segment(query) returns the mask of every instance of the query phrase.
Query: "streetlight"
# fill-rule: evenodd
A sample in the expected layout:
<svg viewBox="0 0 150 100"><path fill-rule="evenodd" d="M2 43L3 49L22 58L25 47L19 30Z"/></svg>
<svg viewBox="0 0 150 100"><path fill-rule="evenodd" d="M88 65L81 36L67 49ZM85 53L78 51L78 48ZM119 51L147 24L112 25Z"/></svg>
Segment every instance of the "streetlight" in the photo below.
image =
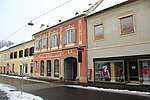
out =
<svg viewBox="0 0 150 100"><path fill-rule="evenodd" d="M34 25L32 21L31 20L28 24L29 26L33 26Z"/></svg>

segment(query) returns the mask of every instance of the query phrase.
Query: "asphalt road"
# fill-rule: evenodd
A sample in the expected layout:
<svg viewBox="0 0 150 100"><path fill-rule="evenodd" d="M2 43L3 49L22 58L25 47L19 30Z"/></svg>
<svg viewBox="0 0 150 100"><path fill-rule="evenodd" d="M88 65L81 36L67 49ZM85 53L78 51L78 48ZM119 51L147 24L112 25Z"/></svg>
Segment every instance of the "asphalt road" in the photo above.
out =
<svg viewBox="0 0 150 100"><path fill-rule="evenodd" d="M150 97L143 96L139 96L130 94L126 94L116 93L100 91L93 90L81 89L77 88L67 87L61 84L57 84L49 83L50 84L44 83L34 82L25 80L24 79L23 84L24 82L22 90L29 93L39 96L43 98L45 99L43 100L121 100L150 100ZM3 83L15 86L16 88L21 87L21 80L19 79L17 79L5 77L0 76L0 83Z"/></svg>

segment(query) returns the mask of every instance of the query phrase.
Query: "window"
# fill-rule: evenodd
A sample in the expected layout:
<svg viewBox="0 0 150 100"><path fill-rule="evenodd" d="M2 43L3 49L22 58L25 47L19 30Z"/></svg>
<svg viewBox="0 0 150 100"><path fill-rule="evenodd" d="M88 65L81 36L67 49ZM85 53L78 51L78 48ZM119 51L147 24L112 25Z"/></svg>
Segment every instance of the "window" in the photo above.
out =
<svg viewBox="0 0 150 100"><path fill-rule="evenodd" d="M55 60L54 61L54 77L59 77L59 60L57 59Z"/></svg>
<svg viewBox="0 0 150 100"><path fill-rule="evenodd" d="M150 60L142 60L144 61L140 61L140 63L141 75L140 74L141 78L141 82L145 84L150 84Z"/></svg>
<svg viewBox="0 0 150 100"><path fill-rule="evenodd" d="M10 55L10 59L13 59L13 52L11 52Z"/></svg>
<svg viewBox="0 0 150 100"><path fill-rule="evenodd" d="M66 30L63 35L63 40L64 44L70 44L76 42L76 35L75 28L71 28L71 29Z"/></svg>
<svg viewBox="0 0 150 100"><path fill-rule="evenodd" d="M38 62L36 60L34 63L35 68L34 69L36 72L38 69Z"/></svg>
<svg viewBox="0 0 150 100"><path fill-rule="evenodd" d="M44 37L42 40L42 49L46 49L47 47L47 37Z"/></svg>
<svg viewBox="0 0 150 100"><path fill-rule="evenodd" d="M34 52L34 47L31 47L30 50L30 54L28 55L33 56Z"/></svg>
<svg viewBox="0 0 150 100"><path fill-rule="evenodd" d="M119 82L124 82L123 65L123 61L114 61L116 62L111 61L113 62L109 61L103 62L99 61L95 61L95 80L96 82L105 81L110 81L108 82L112 81Z"/></svg>
<svg viewBox="0 0 150 100"><path fill-rule="evenodd" d="M95 25L94 28L94 36L95 40L102 39L104 38L104 33L103 24L98 24L100 25Z"/></svg>
<svg viewBox="0 0 150 100"><path fill-rule="evenodd" d="M44 61L42 59L41 63L41 67L40 74L42 76L44 76Z"/></svg>
<svg viewBox="0 0 150 100"><path fill-rule="evenodd" d="M39 50L40 48L40 41L38 40L36 40L36 50Z"/></svg>
<svg viewBox="0 0 150 100"><path fill-rule="evenodd" d="M24 53L24 57L27 57L28 55L28 48L26 48Z"/></svg>
<svg viewBox="0 0 150 100"><path fill-rule="evenodd" d="M47 76L51 76L51 67L52 69L51 64L51 60L47 60Z"/></svg>
<svg viewBox="0 0 150 100"><path fill-rule="evenodd" d="M59 42L58 34L55 34L51 36L50 41L50 47L54 47L58 46Z"/></svg>
<svg viewBox="0 0 150 100"><path fill-rule="evenodd" d="M14 52L14 58L17 58L17 52L18 51Z"/></svg>
<svg viewBox="0 0 150 100"><path fill-rule="evenodd" d="M111 74L110 63L108 62L101 62L97 61L99 62L95 62L95 81L110 81L111 79Z"/></svg>
<svg viewBox="0 0 150 100"><path fill-rule="evenodd" d="M133 19L133 15L129 15L131 16L128 16L120 18L121 29L121 33L122 35L129 34L133 33L134 31Z"/></svg>
<svg viewBox="0 0 150 100"><path fill-rule="evenodd" d="M6 53L4 53L4 60L6 60Z"/></svg>
<svg viewBox="0 0 150 100"><path fill-rule="evenodd" d="M20 50L19 53L19 58L23 57L23 50Z"/></svg>

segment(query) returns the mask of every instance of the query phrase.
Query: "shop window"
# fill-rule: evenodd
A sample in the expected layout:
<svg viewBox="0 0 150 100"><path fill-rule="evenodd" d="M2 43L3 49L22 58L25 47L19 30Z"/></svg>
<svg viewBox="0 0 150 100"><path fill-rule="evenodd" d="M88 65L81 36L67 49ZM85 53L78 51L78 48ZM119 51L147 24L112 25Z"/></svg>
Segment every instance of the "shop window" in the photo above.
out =
<svg viewBox="0 0 150 100"><path fill-rule="evenodd" d="M19 53L19 58L23 57L23 50L20 50Z"/></svg>
<svg viewBox="0 0 150 100"><path fill-rule="evenodd" d="M13 52L11 52L10 55L10 59L13 59Z"/></svg>
<svg viewBox="0 0 150 100"><path fill-rule="evenodd" d="M17 58L17 52L18 51L14 52L14 58Z"/></svg>
<svg viewBox="0 0 150 100"><path fill-rule="evenodd" d="M95 61L95 81L97 82L104 81L119 82L124 82L123 66L123 60L122 62L120 61L116 61L112 62L114 61L103 62L99 61Z"/></svg>
<svg viewBox="0 0 150 100"><path fill-rule="evenodd" d="M33 56L34 52L34 47L31 47L30 50L30 54L28 55Z"/></svg>
<svg viewBox="0 0 150 100"><path fill-rule="evenodd" d="M142 83L146 84L150 84L150 60L143 60L145 61L140 61L141 75L140 76L142 77L140 78Z"/></svg>
<svg viewBox="0 0 150 100"><path fill-rule="evenodd" d="M58 34L55 34L51 36L50 41L50 47L54 47L58 46L59 42L59 39Z"/></svg>
<svg viewBox="0 0 150 100"><path fill-rule="evenodd" d="M128 16L120 18L121 34L122 35L124 35L134 33L134 28L133 19L133 15L129 15L131 16Z"/></svg>
<svg viewBox="0 0 150 100"><path fill-rule="evenodd" d="M14 64L12 64L12 71L14 74Z"/></svg>
<svg viewBox="0 0 150 100"><path fill-rule="evenodd" d="M59 60L57 59L55 60L54 61L54 77L59 77Z"/></svg>
<svg viewBox="0 0 150 100"><path fill-rule="evenodd" d="M42 59L40 66L41 64L40 75L43 76L44 76L44 61Z"/></svg>
<svg viewBox="0 0 150 100"><path fill-rule="evenodd" d="M47 47L47 37L44 37L42 40L42 49L46 49Z"/></svg>
<svg viewBox="0 0 150 100"><path fill-rule="evenodd" d="M36 72L38 69L38 62L36 60L34 63L35 68L34 69Z"/></svg>
<svg viewBox="0 0 150 100"><path fill-rule="evenodd" d="M110 76L111 78L111 72L110 63L108 62L102 62L96 61L95 64L95 81L109 81L111 80Z"/></svg>
<svg viewBox="0 0 150 100"><path fill-rule="evenodd" d="M76 33L75 28L71 28L71 29L66 30L63 35L63 40L64 44L70 44L76 42Z"/></svg>
<svg viewBox="0 0 150 100"><path fill-rule="evenodd" d="M115 78L116 82L123 82L124 81L124 77L122 76L124 76L123 71L123 62L114 62L115 72Z"/></svg>
<svg viewBox="0 0 150 100"><path fill-rule="evenodd" d="M104 33L103 24L98 24L100 25L95 25L94 28L94 36L95 40L102 39L104 39Z"/></svg>

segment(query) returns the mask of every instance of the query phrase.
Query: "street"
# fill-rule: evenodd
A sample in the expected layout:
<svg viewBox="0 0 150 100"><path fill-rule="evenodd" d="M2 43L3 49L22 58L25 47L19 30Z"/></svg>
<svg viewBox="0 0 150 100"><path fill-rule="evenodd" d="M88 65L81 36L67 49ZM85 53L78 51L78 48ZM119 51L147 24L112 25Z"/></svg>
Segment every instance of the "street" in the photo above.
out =
<svg viewBox="0 0 150 100"><path fill-rule="evenodd" d="M144 96L140 96L131 94L113 93L114 92L101 91L85 89L78 88L68 87L62 84L58 83L39 82L28 80L23 80L23 85L20 84L22 84L22 80L20 79L13 78L2 76L0 76L0 83L11 85L16 87L16 89L21 90L28 93L34 94L34 95L42 97L45 100L94 100L92 99L97 100L116 100L120 99L125 100L149 100L150 98L150 97ZM7 100L7 97L6 99L3 100ZM0 94L2 93L1 91ZM2 96L1 94L0 96Z"/></svg>

